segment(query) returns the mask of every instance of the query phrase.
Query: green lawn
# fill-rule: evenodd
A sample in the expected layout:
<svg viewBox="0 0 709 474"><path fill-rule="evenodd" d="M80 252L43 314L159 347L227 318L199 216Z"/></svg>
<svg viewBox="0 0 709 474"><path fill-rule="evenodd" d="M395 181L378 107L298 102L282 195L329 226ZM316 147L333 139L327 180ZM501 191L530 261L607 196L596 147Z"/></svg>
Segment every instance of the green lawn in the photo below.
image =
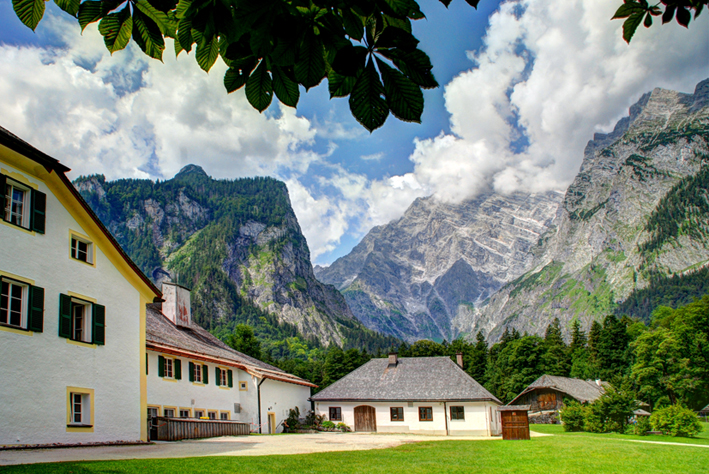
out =
<svg viewBox="0 0 709 474"><path fill-rule="evenodd" d="M696 444L709 445L709 423L702 422L703 427L703 431L699 433L696 437L690 438L655 435L642 436L622 434L604 434L581 432L564 432L562 425L530 425L530 430L542 433L547 433L557 435L562 435L566 437L578 437L612 439L636 440L670 442L688 444Z"/></svg>
<svg viewBox="0 0 709 474"><path fill-rule="evenodd" d="M254 473L379 473L383 474L398 473L414 474L421 473L541 473L545 474L584 473L683 473L706 473L709 466L709 449L701 447L656 445L628 442L609 435L581 436L574 434L562 434L554 436L534 438L530 441L439 441L414 443L388 449L365 451L282 456L244 457L215 457L46 464L8 467L0 468L3 473L40 473L44 474L65 473L77 474L98 473L130 473L161 474L177 472L181 474Z"/></svg>

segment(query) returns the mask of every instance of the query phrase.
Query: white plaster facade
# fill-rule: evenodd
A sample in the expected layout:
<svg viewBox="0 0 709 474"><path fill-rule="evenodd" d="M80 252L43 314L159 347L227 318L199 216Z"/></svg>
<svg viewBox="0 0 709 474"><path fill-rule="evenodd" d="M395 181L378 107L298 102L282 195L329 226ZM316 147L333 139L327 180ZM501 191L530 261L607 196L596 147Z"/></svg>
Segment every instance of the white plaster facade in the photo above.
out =
<svg viewBox="0 0 709 474"><path fill-rule="evenodd" d="M145 304L160 293L141 280L57 174L63 171L48 172L45 167L5 146L0 145L0 173L31 188L46 194L46 228L44 234L28 230L0 220L0 276L5 280L44 288L43 328L41 332L0 325L0 400L0 445L134 441L147 438L143 422L145 382L143 375ZM83 343L59 336L60 293L105 307L105 344ZM92 264L70 257L71 233L93 243ZM70 393L82 394L83 421L77 425L71 418Z"/></svg>
<svg viewBox="0 0 709 474"><path fill-rule="evenodd" d="M337 401L329 402L315 402L315 412L329 419L330 407L340 407L342 420L331 420L335 423L342 422L354 430L355 424L354 408L360 406L374 406L376 419L376 431L383 433L409 433L416 434L493 436L499 434L499 416L496 409L498 404L490 402L407 402L395 401L387 402L375 401L347 402ZM433 415L431 421L419 421L419 407L431 407ZM462 406L464 410L464 420L452 420L450 406ZM392 421L390 407L402 407L404 411L404 419L400 421Z"/></svg>

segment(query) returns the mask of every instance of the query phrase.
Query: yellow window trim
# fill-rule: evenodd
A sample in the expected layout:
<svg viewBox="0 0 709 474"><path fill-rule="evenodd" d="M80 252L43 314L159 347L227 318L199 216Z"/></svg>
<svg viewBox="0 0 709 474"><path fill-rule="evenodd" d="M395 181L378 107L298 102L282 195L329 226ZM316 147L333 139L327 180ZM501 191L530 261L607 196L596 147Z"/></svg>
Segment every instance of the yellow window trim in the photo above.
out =
<svg viewBox="0 0 709 474"><path fill-rule="evenodd" d="M165 414L165 410L168 409L172 409L175 413L175 417L179 417L179 413L176 406L163 406L162 408L162 412L163 416L167 416Z"/></svg>
<svg viewBox="0 0 709 474"><path fill-rule="evenodd" d="M223 386L221 385L217 387L222 390L230 390L233 388L228 387L228 384L227 386Z"/></svg>
<svg viewBox="0 0 709 474"><path fill-rule="evenodd" d="M173 377L165 377L167 376L161 378L165 381L172 382L178 382L178 380Z"/></svg>
<svg viewBox="0 0 709 474"><path fill-rule="evenodd" d="M33 235L34 236L36 234L35 231L29 230L25 228L11 223L4 220L5 219L0 219L0 223L7 226L12 228L23 232L29 235Z"/></svg>
<svg viewBox="0 0 709 474"><path fill-rule="evenodd" d="M2 331L28 336L33 336L34 332L5 326L1 325L0 326L0 331Z"/></svg>
<svg viewBox="0 0 709 474"><path fill-rule="evenodd" d="M240 391L248 391L248 382L246 381L238 381L238 386ZM242 385L243 383L245 388L242 388Z"/></svg>
<svg viewBox="0 0 709 474"><path fill-rule="evenodd" d="M26 177L21 174L4 168L0 168L0 173L18 182L35 190L38 190L39 185L32 182Z"/></svg>
<svg viewBox="0 0 709 474"><path fill-rule="evenodd" d="M96 246L91 239L87 236L79 232L69 229L69 247L68 251L70 260L86 265L90 267L96 267ZM83 242L90 244L92 255L92 263L82 261L71 256L72 246L72 239L74 238Z"/></svg>
<svg viewBox="0 0 709 474"><path fill-rule="evenodd" d="M66 339L66 343L82 347L91 348L95 349L97 346L96 344L88 343L80 341L70 340L72 339Z"/></svg>
<svg viewBox="0 0 709 474"><path fill-rule="evenodd" d="M66 432L94 432L94 416L95 404L94 389L85 388L79 387L67 386L66 391L67 410L66 417L66 423L67 425ZM71 393L77 393L89 395L90 412L89 417L89 423L90 427L67 426L71 424Z"/></svg>
<svg viewBox="0 0 709 474"><path fill-rule="evenodd" d="M192 385L199 386L205 386L207 385L201 382L192 382Z"/></svg>
<svg viewBox="0 0 709 474"><path fill-rule="evenodd" d="M200 411L203 413L203 416L207 416L205 414L209 413L208 412L208 410L203 408L194 408L193 413L195 418L196 416L197 418L197 412Z"/></svg>
<svg viewBox="0 0 709 474"><path fill-rule="evenodd" d="M231 420L230 413L230 411L228 411L220 410L219 412L220 418L221 420L221 414L226 413L227 415L227 420Z"/></svg>
<svg viewBox="0 0 709 474"><path fill-rule="evenodd" d="M66 294L69 296L83 300L90 303L97 304L97 299L84 295L70 291L69 290Z"/></svg>
<svg viewBox="0 0 709 474"><path fill-rule="evenodd" d="M0 277L5 277L9 278L25 283L32 285L35 285L35 280L34 280L27 278L8 272L1 270L0 271Z"/></svg>
<svg viewBox="0 0 709 474"><path fill-rule="evenodd" d="M179 415L179 411L188 411L189 415L188 417L192 417L192 409L188 407L178 407L178 417Z"/></svg>

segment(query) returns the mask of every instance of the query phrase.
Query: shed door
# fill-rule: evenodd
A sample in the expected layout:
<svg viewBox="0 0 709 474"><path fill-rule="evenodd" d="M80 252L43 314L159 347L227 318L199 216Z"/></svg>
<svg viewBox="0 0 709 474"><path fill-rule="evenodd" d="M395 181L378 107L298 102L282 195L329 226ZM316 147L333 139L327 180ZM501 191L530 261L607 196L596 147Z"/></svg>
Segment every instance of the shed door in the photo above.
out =
<svg viewBox="0 0 709 474"><path fill-rule="evenodd" d="M503 411L501 412L503 439L508 440L530 440L528 417L526 411Z"/></svg>
<svg viewBox="0 0 709 474"><path fill-rule="evenodd" d="M359 406L354 408L355 426L355 431L376 432L376 424L375 411L374 407L368 406Z"/></svg>

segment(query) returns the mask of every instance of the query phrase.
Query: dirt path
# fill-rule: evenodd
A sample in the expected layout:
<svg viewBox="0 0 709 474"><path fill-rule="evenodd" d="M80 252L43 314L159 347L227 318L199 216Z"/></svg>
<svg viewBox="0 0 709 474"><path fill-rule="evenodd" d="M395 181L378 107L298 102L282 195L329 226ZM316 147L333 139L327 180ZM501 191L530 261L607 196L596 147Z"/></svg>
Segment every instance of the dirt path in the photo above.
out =
<svg viewBox="0 0 709 474"><path fill-rule="evenodd" d="M351 433L317 433L309 434L264 436L255 435L239 437L225 437L197 440L188 440L177 442L160 442L150 445L124 446L100 446L90 447L0 451L0 466L7 465L49 462L61 462L95 460L114 460L160 458L173 458L207 456L256 456L363 450L389 448L407 443L425 441L464 440L495 440L501 438L481 437L433 436L397 434Z"/></svg>
<svg viewBox="0 0 709 474"><path fill-rule="evenodd" d="M621 440L623 441L652 444L666 445L679 446L688 446L705 448L709 448L709 445L695 444L686 443L668 442L659 441L639 440Z"/></svg>

